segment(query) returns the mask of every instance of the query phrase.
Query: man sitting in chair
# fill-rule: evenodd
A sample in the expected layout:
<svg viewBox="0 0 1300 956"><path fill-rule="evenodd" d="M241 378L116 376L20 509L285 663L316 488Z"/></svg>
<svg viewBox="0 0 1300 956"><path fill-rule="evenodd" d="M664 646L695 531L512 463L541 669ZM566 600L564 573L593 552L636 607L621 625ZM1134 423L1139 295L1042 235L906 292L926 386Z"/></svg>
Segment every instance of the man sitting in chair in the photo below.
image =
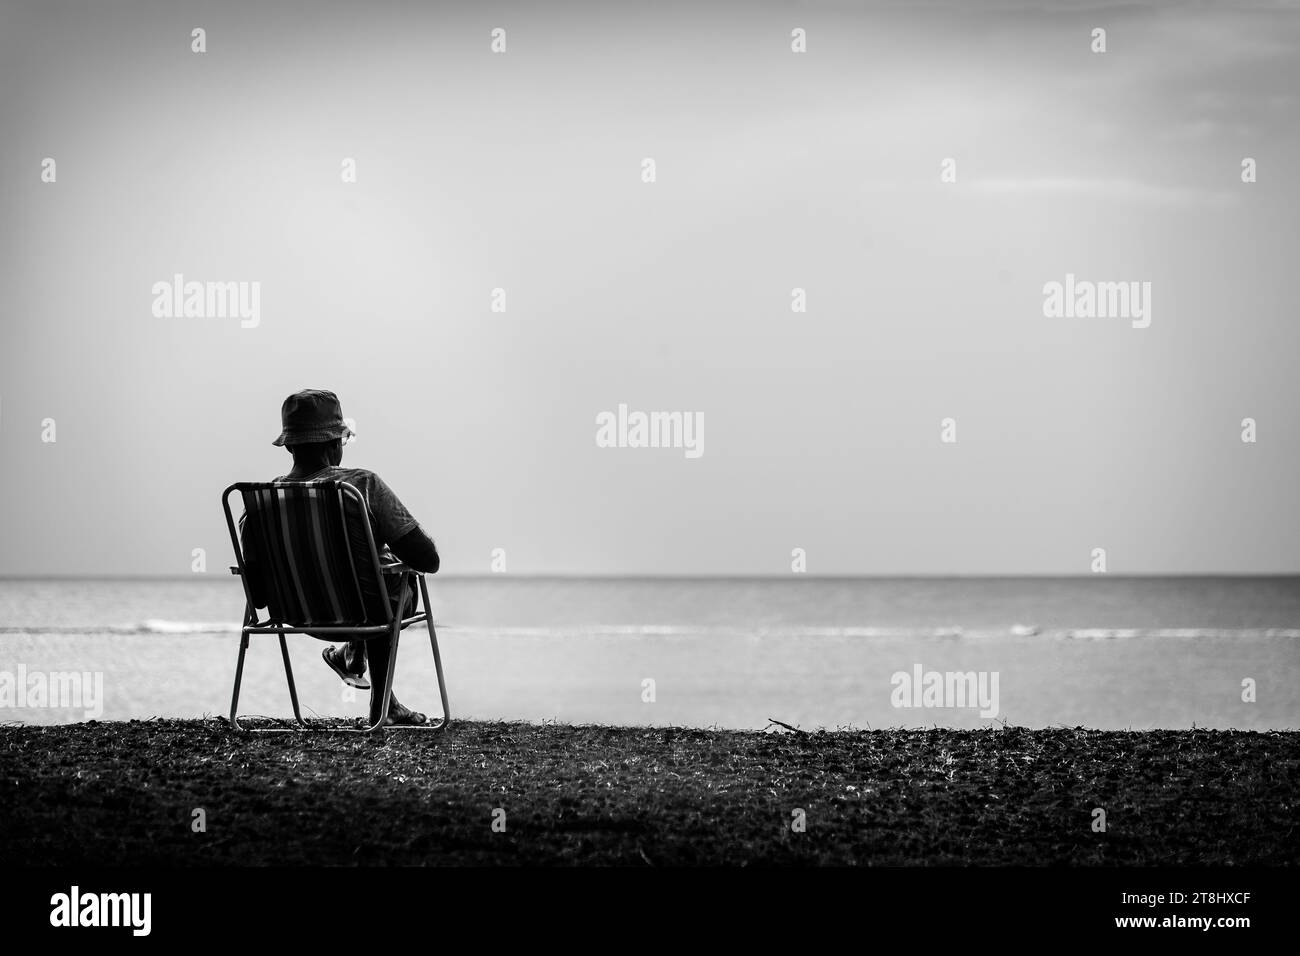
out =
<svg viewBox="0 0 1300 956"><path fill-rule="evenodd" d="M272 444L285 447L293 456L293 469L273 481L306 481L331 479L346 482L356 487L366 501L381 565L387 567L401 562L418 571L434 574L441 563L435 544L381 477L365 469L340 467L343 446L355 436L343 419L340 401L333 391L309 389L290 395L281 406L282 431ZM366 641L356 640L340 646L328 646L321 652L325 661L345 683L359 689L371 689L364 676L368 662L379 686L383 683L391 649L391 638L373 638ZM413 612L416 599L408 574L384 574L385 581L395 614L404 618ZM426 724L427 716L403 706L388 687L391 701L387 724ZM371 692L370 723L376 722L382 710L382 687L376 686Z"/></svg>

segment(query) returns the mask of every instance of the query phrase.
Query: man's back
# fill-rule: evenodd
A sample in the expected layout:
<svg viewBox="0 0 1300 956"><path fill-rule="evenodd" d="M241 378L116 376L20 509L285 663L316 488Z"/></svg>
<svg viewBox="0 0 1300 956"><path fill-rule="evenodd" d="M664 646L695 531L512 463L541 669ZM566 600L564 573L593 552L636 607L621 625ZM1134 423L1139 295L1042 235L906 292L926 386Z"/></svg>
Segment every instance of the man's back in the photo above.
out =
<svg viewBox="0 0 1300 956"><path fill-rule="evenodd" d="M399 562L391 546L419 528L419 523L383 479L369 470L331 465L300 478L291 471L288 475L275 478L274 482L336 480L353 485L361 494L369 510L371 524L381 562L385 566ZM436 571L438 567L429 568L411 564L418 569Z"/></svg>

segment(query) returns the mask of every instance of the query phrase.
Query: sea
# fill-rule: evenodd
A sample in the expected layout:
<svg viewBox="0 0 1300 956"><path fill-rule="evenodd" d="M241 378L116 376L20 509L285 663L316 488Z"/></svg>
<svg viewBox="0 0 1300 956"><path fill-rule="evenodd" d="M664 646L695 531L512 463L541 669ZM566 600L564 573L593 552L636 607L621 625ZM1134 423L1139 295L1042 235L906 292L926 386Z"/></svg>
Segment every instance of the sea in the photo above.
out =
<svg viewBox="0 0 1300 956"><path fill-rule="evenodd" d="M1262 731L1300 728L1300 577L844 578L544 578L497 576L428 578L453 719L758 729L1061 727L1126 730L1208 728ZM229 711L243 609L243 593L236 577L197 575L184 579L0 579L0 721L36 724L219 715ZM369 695L346 688L319 658L325 642L293 634L287 640L304 716L360 717ZM291 710L278 639L254 635L247 655L240 714L287 718ZM438 695L427 629L417 624L400 641L395 690L406 705L436 715Z"/></svg>

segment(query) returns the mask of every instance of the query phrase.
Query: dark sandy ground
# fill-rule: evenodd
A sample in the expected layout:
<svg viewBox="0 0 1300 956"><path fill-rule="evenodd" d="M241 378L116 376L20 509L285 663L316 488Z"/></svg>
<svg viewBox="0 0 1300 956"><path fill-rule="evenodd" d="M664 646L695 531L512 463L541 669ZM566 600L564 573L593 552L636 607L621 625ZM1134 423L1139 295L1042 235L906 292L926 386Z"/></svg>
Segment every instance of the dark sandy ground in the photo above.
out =
<svg viewBox="0 0 1300 956"><path fill-rule="evenodd" d="M1300 862L1296 791L1300 776L1300 733L1196 731L1102 732L1079 729L899 730L801 733L488 723L457 723L446 735L392 730L379 739L315 732L232 735L221 721L154 720L50 727L0 726L0 861L6 865L487 864L857 864L1278 865ZM1106 832L1093 830L1096 808L1105 810ZM805 830L792 829L796 809L803 811ZM200 808L207 831L195 832Z"/></svg>

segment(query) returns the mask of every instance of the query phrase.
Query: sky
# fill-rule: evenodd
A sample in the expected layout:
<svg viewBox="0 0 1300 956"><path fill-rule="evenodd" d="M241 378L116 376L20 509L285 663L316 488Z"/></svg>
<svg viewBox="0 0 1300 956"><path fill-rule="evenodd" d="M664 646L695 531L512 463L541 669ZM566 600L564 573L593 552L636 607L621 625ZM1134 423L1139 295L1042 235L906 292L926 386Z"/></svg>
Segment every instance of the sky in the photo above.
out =
<svg viewBox="0 0 1300 956"><path fill-rule="evenodd" d="M0 575L190 575L199 548L213 574L233 559L218 498L228 483L283 475L290 456L273 446L283 397L306 386L336 390L358 433L343 462L380 473L438 542L447 574L489 574L495 552L512 574L787 575L799 548L809 575L1088 574L1100 547L1113 574L1300 573L1300 385L1294 285L1300 193L1300 11L1295 3L479 3L2 3L0 23ZM703 416L703 450L598 446L597 417L620 407ZM1046 317L1043 287L1067 280L1151 283L1147 328L1121 317ZM258 283L258 318L156 315L154 285L184 281ZM1244 158L1255 159L1256 182L1241 181Z"/></svg>

